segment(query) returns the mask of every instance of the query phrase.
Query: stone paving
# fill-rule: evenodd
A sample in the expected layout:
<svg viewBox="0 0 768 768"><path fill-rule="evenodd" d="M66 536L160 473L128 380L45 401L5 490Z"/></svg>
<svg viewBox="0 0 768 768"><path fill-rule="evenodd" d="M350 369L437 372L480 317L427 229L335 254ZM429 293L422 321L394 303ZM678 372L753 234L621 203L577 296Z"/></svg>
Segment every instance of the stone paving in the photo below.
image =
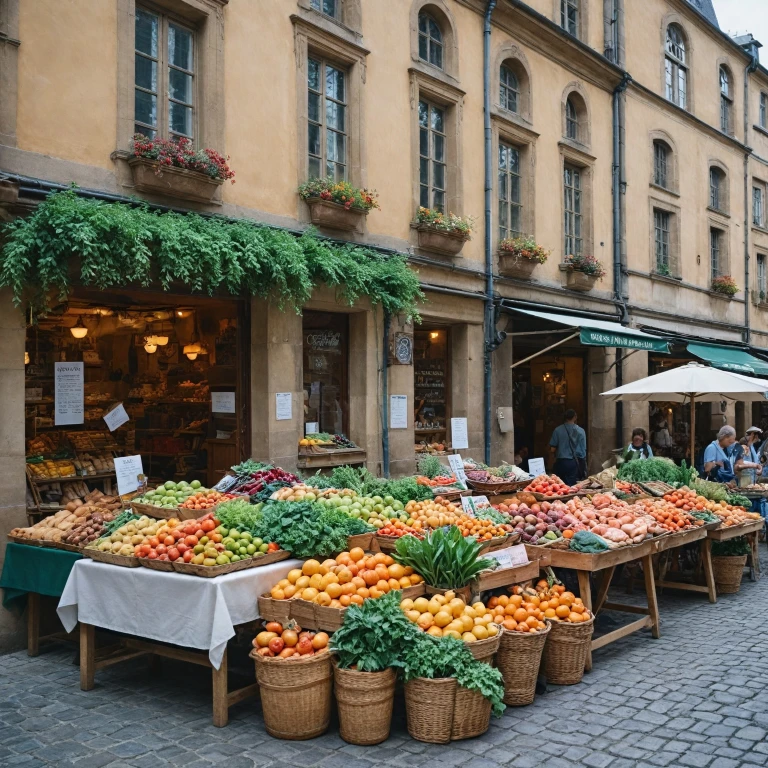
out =
<svg viewBox="0 0 768 768"><path fill-rule="evenodd" d="M80 768L153 768L164 766L244 768L322 766L326 768L371 768L375 766L492 768L498 766L621 768L684 766L715 768L762 765L768 763L768 577L756 583L744 581L740 594L723 596L712 606L702 594L668 594L661 596L662 637L654 642L646 630L595 652L594 669L579 686L549 688L529 707L507 710L482 738L445 746L427 745L410 739L405 728L402 700L397 702L392 734L386 743L371 747L350 746L340 739L335 722L326 735L308 742L276 741L265 733L257 699L232 708L230 724L222 730L211 725L210 676L201 668L166 661L159 671L147 661L134 660L97 673L95 690L82 693L72 650L56 646L34 659L21 652L0 657L0 766L76 766Z"/></svg>

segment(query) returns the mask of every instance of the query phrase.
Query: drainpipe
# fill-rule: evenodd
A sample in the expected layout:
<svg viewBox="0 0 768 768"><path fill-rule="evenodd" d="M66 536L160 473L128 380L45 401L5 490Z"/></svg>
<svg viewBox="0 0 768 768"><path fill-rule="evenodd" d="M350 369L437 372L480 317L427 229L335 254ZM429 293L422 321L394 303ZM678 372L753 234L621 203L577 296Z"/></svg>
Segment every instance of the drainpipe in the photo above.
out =
<svg viewBox="0 0 768 768"><path fill-rule="evenodd" d="M385 478L389 478L390 474L388 408L388 357L390 322L390 314L384 311L384 340L382 365L382 472Z"/></svg>
<svg viewBox="0 0 768 768"><path fill-rule="evenodd" d="M492 203L493 180L492 161L491 100L491 17L498 0L488 0L484 20L483 54L484 58L484 124L485 202L485 265L486 279L484 323L485 336L484 345L484 462L489 465L491 461L492 359L492 343L495 335L494 321L495 317L493 298Z"/></svg>
<svg viewBox="0 0 768 768"><path fill-rule="evenodd" d="M744 277L745 315L744 319L745 325L744 340L748 345L751 339L750 322L750 260L749 237L751 221L750 210L750 202L749 157L750 153L748 149L744 155L744 212L745 217L744 228ZM757 50L753 45L747 52L752 57L745 69L744 80L743 115L744 119L744 135L743 140L746 147L748 145L749 115L749 84L750 74L757 70L758 63Z"/></svg>

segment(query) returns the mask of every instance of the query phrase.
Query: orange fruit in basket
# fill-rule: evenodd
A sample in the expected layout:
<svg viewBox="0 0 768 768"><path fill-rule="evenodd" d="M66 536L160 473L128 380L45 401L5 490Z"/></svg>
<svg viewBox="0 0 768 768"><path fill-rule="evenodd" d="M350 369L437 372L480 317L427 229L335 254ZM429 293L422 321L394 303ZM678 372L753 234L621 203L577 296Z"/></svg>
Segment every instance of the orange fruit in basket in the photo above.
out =
<svg viewBox="0 0 768 768"><path fill-rule="evenodd" d="M563 603L569 605L573 603L576 599L574 594L570 592L563 592L559 599L561 604Z"/></svg>
<svg viewBox="0 0 768 768"><path fill-rule="evenodd" d="M526 621L529 615L527 610L523 608L517 608L512 616L514 620L518 622L518 623Z"/></svg>
<svg viewBox="0 0 768 768"><path fill-rule="evenodd" d="M556 616L562 619L567 618L571 612L569 606L565 605L559 605L555 610Z"/></svg>
<svg viewBox="0 0 768 768"><path fill-rule="evenodd" d="M574 623L578 623L582 621L582 617L580 613L571 612L568 617L568 621Z"/></svg>
<svg viewBox="0 0 768 768"><path fill-rule="evenodd" d="M355 547L349 551L349 556L352 561L356 563L360 561L361 559L365 557L365 553L363 549L359 547Z"/></svg>
<svg viewBox="0 0 768 768"><path fill-rule="evenodd" d="M581 614L585 612L586 609L584 605L576 601L571 607L571 613Z"/></svg>

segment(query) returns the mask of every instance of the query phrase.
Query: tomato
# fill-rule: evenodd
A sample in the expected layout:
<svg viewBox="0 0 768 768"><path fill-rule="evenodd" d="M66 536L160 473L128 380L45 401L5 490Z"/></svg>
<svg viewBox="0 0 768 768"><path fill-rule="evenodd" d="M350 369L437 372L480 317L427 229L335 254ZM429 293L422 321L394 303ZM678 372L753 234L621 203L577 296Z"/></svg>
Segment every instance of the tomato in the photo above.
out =
<svg viewBox="0 0 768 768"><path fill-rule="evenodd" d="M212 519L207 519L201 524L201 528L206 532L212 532L216 527Z"/></svg>
<svg viewBox="0 0 768 768"><path fill-rule="evenodd" d="M282 652L285 646L284 640L280 637L275 637L270 640L268 646L273 653L278 654Z"/></svg>
<svg viewBox="0 0 768 768"><path fill-rule="evenodd" d="M140 552L139 556L143 557L147 557L151 551L151 547L146 542L139 547Z"/></svg>
<svg viewBox="0 0 768 768"><path fill-rule="evenodd" d="M168 555L166 554L160 554L162 555L158 555L157 559L160 561L169 561L170 559Z"/></svg>
<svg viewBox="0 0 768 768"><path fill-rule="evenodd" d="M175 543L175 539L171 536L169 535L165 537L164 538L162 543L167 547L173 546Z"/></svg>
<svg viewBox="0 0 768 768"><path fill-rule="evenodd" d="M201 528L197 528L194 535L199 539L205 536L205 531Z"/></svg>
<svg viewBox="0 0 768 768"><path fill-rule="evenodd" d="M159 556L167 553L167 546L164 544L159 544L157 545L159 546L155 547L155 551L157 554Z"/></svg>
<svg viewBox="0 0 768 768"><path fill-rule="evenodd" d="M197 545L199 541L198 537L193 535L187 535L184 539L184 544L189 547L193 547Z"/></svg>
<svg viewBox="0 0 768 768"><path fill-rule="evenodd" d="M147 543L151 546L149 547L156 548L160 543L160 542L157 536L151 536L147 541Z"/></svg>
<svg viewBox="0 0 768 768"><path fill-rule="evenodd" d="M186 564L187 563L191 562L194 556L194 553L192 549L188 549L183 555L183 560Z"/></svg>
<svg viewBox="0 0 768 768"><path fill-rule="evenodd" d="M147 556L148 559L157 559L158 555L156 551L154 550L150 550Z"/></svg>
<svg viewBox="0 0 768 768"><path fill-rule="evenodd" d="M175 547L169 547L167 555L169 560L174 561L178 559L181 555L180 550Z"/></svg>

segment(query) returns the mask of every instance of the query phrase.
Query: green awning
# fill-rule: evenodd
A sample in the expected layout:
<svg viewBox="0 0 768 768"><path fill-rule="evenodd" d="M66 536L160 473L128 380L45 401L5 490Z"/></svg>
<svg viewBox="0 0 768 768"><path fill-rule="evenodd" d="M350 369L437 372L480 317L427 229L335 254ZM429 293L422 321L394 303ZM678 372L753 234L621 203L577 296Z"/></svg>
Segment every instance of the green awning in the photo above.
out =
<svg viewBox="0 0 768 768"><path fill-rule="evenodd" d="M544 313L531 310L525 310L515 307L514 311L552 323L579 330L580 343L584 345L606 347L617 347L644 350L660 353L669 353L668 343L665 339L649 334L637 329L623 326L618 323L576 316Z"/></svg>
<svg viewBox="0 0 768 768"><path fill-rule="evenodd" d="M768 363L765 362L742 350L732 347L690 342L686 345L689 352L695 356L710 363L713 367L753 376L768 377Z"/></svg>

